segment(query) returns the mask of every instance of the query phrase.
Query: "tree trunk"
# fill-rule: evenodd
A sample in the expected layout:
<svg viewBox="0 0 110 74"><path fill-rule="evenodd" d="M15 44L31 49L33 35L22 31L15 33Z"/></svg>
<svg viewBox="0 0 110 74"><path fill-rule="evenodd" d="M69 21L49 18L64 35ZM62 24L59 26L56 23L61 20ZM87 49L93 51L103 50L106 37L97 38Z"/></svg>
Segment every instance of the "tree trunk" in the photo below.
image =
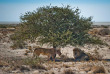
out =
<svg viewBox="0 0 110 74"><path fill-rule="evenodd" d="M55 51L54 56L55 57L51 57L53 61L55 61L56 55L56 47L54 43L53 44L53 48L55 49L54 53Z"/></svg>
<svg viewBox="0 0 110 74"><path fill-rule="evenodd" d="M54 42L53 43L53 48L57 49L56 48L56 46Z"/></svg>
<svg viewBox="0 0 110 74"><path fill-rule="evenodd" d="M56 49L56 46L52 45L54 46L52 47Z"/></svg>

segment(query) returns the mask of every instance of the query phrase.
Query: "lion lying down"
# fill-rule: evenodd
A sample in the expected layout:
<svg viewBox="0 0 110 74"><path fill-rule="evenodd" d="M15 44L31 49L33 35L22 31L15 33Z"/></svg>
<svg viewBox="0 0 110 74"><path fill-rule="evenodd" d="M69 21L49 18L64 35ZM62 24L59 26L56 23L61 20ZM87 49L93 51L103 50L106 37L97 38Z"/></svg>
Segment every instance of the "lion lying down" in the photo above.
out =
<svg viewBox="0 0 110 74"><path fill-rule="evenodd" d="M51 59L55 61L56 54L58 54L60 57L61 53L60 50L53 48L35 48L34 52L33 53L33 57L39 56L40 54L45 55L47 55L49 60L51 60Z"/></svg>

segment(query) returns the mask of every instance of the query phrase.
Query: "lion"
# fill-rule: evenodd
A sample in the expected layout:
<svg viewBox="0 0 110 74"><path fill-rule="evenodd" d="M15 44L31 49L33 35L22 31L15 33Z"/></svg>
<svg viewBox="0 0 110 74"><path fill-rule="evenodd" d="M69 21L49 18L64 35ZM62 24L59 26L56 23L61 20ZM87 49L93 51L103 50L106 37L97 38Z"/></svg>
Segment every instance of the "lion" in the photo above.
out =
<svg viewBox="0 0 110 74"><path fill-rule="evenodd" d="M102 60L96 56L89 54L91 53L86 53L79 48L74 48L73 51L74 59L77 61L82 61L87 60L85 61L92 60Z"/></svg>
<svg viewBox="0 0 110 74"><path fill-rule="evenodd" d="M56 54L58 54L60 57L61 53L60 50L53 48L35 48L35 50L33 52L33 57L39 56L40 54L45 55L47 55L49 60L51 60L51 59L55 61Z"/></svg>
<svg viewBox="0 0 110 74"><path fill-rule="evenodd" d="M78 48L74 48L73 51L74 59L78 61L80 61L83 60L81 61L88 60L89 60L89 57L85 52Z"/></svg>

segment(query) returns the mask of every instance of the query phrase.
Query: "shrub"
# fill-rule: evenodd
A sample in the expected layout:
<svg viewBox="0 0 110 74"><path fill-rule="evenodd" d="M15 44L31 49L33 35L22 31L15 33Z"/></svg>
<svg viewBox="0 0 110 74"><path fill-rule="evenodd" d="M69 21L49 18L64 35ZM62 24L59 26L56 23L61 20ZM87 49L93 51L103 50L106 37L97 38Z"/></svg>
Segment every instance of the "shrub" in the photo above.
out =
<svg viewBox="0 0 110 74"><path fill-rule="evenodd" d="M0 28L7 28L6 25L0 25Z"/></svg>
<svg viewBox="0 0 110 74"><path fill-rule="evenodd" d="M24 61L25 64L30 66L31 68L35 69L39 69L48 70L40 63L44 62L38 57L36 58L26 58Z"/></svg>
<svg viewBox="0 0 110 74"><path fill-rule="evenodd" d="M98 34L104 36L105 35L109 35L110 34L110 30L108 28L104 28L100 30Z"/></svg>
<svg viewBox="0 0 110 74"><path fill-rule="evenodd" d="M24 63L27 65L34 66L43 62L39 57L35 58L28 58L24 59Z"/></svg>
<svg viewBox="0 0 110 74"><path fill-rule="evenodd" d="M101 27L106 28L110 27L107 25L101 25Z"/></svg>
<svg viewBox="0 0 110 74"><path fill-rule="evenodd" d="M15 49L20 48L20 49L24 48L26 44L22 41L18 40L20 41L15 41L11 47L13 49Z"/></svg>
<svg viewBox="0 0 110 74"><path fill-rule="evenodd" d="M89 41L89 43L102 45L108 45L106 43L99 39L101 38L98 37L90 36Z"/></svg>
<svg viewBox="0 0 110 74"><path fill-rule="evenodd" d="M76 74L71 70L66 70L65 69L64 74Z"/></svg>
<svg viewBox="0 0 110 74"><path fill-rule="evenodd" d="M9 64L4 61L1 61L0 59L0 67L7 66Z"/></svg>
<svg viewBox="0 0 110 74"><path fill-rule="evenodd" d="M103 66L94 66L93 68L92 66L92 71L94 74L99 73L106 73L106 72Z"/></svg>

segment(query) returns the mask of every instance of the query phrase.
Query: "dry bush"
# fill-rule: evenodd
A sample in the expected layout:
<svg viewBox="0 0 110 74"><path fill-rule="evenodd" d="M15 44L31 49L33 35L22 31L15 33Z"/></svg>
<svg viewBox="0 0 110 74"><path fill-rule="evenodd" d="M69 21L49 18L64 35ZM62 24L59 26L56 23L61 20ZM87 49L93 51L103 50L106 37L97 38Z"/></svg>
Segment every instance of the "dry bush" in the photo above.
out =
<svg viewBox="0 0 110 74"><path fill-rule="evenodd" d="M11 67L17 68L21 68L22 66L23 64L24 66L24 60L22 59L15 59L8 61Z"/></svg>
<svg viewBox="0 0 110 74"><path fill-rule="evenodd" d="M10 72L14 70L19 70L17 69L22 70L24 70L22 68L24 67L21 65L24 65L24 63L22 59L18 59L18 57L15 58L11 57L9 58L4 59L5 62L8 63L8 67L7 68L3 68L3 71ZM25 70L26 70L26 69L25 68Z"/></svg>
<svg viewBox="0 0 110 74"><path fill-rule="evenodd" d="M89 53L87 53L89 57L89 60L99 60L98 56L97 58L96 55L92 55Z"/></svg>
<svg viewBox="0 0 110 74"><path fill-rule="evenodd" d="M51 72L45 72L45 74L56 74L53 72L49 73Z"/></svg>
<svg viewBox="0 0 110 74"><path fill-rule="evenodd" d="M17 47L15 46L11 46L9 47L13 50L17 49Z"/></svg>
<svg viewBox="0 0 110 74"><path fill-rule="evenodd" d="M98 60L102 60L102 57L96 49L94 51L95 55L94 55Z"/></svg>
<svg viewBox="0 0 110 74"><path fill-rule="evenodd" d="M101 25L101 27L105 28L109 28L109 26L107 25Z"/></svg>
<svg viewBox="0 0 110 74"><path fill-rule="evenodd" d="M86 54L88 55L90 60L102 60L102 57L96 49L94 50L94 54L90 55L92 54L88 53Z"/></svg>
<svg viewBox="0 0 110 74"><path fill-rule="evenodd" d="M45 67L41 64L37 64L30 67L33 69L38 69L47 70L46 67Z"/></svg>
<svg viewBox="0 0 110 74"><path fill-rule="evenodd" d="M51 74L55 74L53 71Z"/></svg>
<svg viewBox="0 0 110 74"><path fill-rule="evenodd" d="M64 64L63 63L63 67L68 68L71 66Z"/></svg>
<svg viewBox="0 0 110 74"><path fill-rule="evenodd" d="M24 72L25 71L31 71L29 70L31 69L26 66L21 66L20 69L20 71Z"/></svg>
<svg viewBox="0 0 110 74"><path fill-rule="evenodd" d="M0 67L6 66L10 65L4 61L1 61L0 59Z"/></svg>
<svg viewBox="0 0 110 74"><path fill-rule="evenodd" d="M106 73L105 68L102 66L95 66L91 68L91 70L94 74L99 73Z"/></svg>
<svg viewBox="0 0 110 74"><path fill-rule="evenodd" d="M27 44L21 41L17 41L13 42L13 45L9 47L13 50L16 49L23 49L26 45Z"/></svg>
<svg viewBox="0 0 110 74"><path fill-rule="evenodd" d="M102 57L96 49L94 50L94 54L91 55L90 53L87 53L91 61L92 60L102 60Z"/></svg>
<svg viewBox="0 0 110 74"><path fill-rule="evenodd" d="M92 29L87 33L93 35L99 34L98 33L98 29Z"/></svg>
<svg viewBox="0 0 110 74"><path fill-rule="evenodd" d="M36 58L29 58L25 59L25 64L28 65L33 69L38 69L47 70L46 67L45 68L42 64L43 61L38 57Z"/></svg>
<svg viewBox="0 0 110 74"><path fill-rule="evenodd" d="M30 50L26 50L24 54L24 55L28 55L28 53L32 52Z"/></svg>
<svg viewBox="0 0 110 74"><path fill-rule="evenodd" d="M27 65L32 66L30 67L37 66L38 65L39 67L39 63L40 64L44 62L41 58L37 57L38 58L28 58L24 59L24 64Z"/></svg>
<svg viewBox="0 0 110 74"><path fill-rule="evenodd" d="M28 46L29 51L32 52L32 46Z"/></svg>
<svg viewBox="0 0 110 74"><path fill-rule="evenodd" d="M70 70L65 70L63 74L75 74L73 71L69 69Z"/></svg>
<svg viewBox="0 0 110 74"><path fill-rule="evenodd" d="M65 55L61 55L61 59L65 61L68 59L70 59Z"/></svg>
<svg viewBox="0 0 110 74"><path fill-rule="evenodd" d="M100 30L99 30L98 34L104 36L105 35L109 35L110 34L110 30L108 28L104 28Z"/></svg>

